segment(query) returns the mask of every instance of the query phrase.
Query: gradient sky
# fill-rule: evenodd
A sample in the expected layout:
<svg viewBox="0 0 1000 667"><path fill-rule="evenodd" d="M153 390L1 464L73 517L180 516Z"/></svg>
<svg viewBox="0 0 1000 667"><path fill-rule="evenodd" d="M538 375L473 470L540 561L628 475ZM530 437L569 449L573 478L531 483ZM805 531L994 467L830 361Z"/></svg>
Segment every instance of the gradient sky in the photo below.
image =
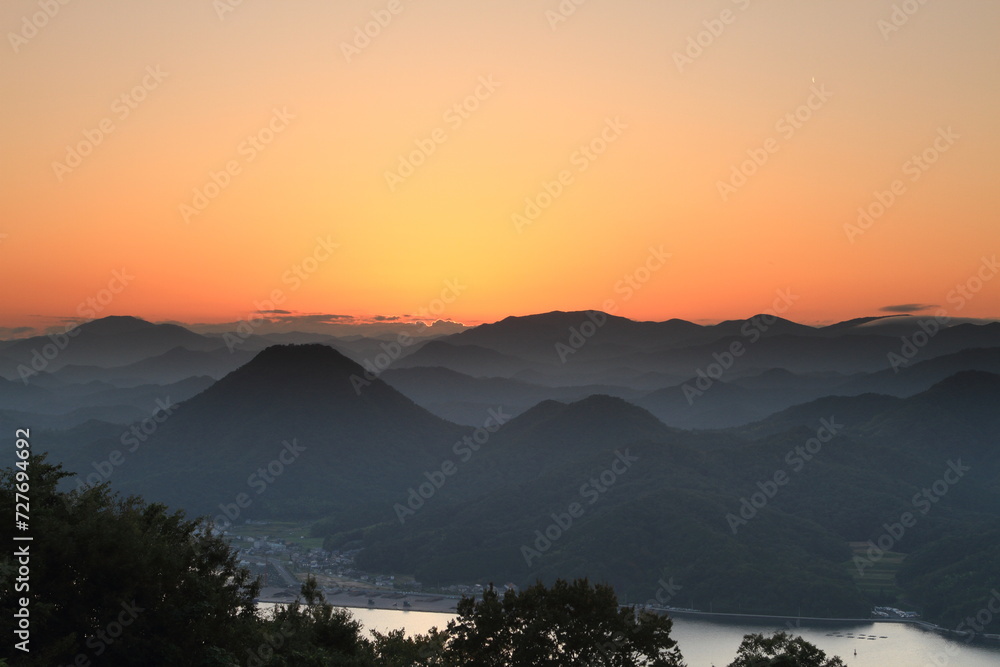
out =
<svg viewBox="0 0 1000 667"><path fill-rule="evenodd" d="M887 0L719 0L713 1L587 0L557 23L558 0L241 1L175 0L157 3L69 2L47 18L39 1L7 0L0 8L7 44L2 51L3 198L0 202L0 327L43 326L87 314L86 300L104 297L116 269L134 277L93 315L130 314L156 321L225 322L245 318L277 290L290 314L414 317L444 296L431 315L471 323L544 311L601 308L612 298L618 314L638 319L715 320L747 316L769 308L784 288L799 297L783 315L799 322L822 322L876 314L888 306L938 304L965 318L1000 316L1000 281L985 280L957 313L948 293L973 278L1000 245L1000 125L1000 3L990 0L894 1L917 11L909 17ZM446 140L392 191L385 174L436 132ZM567 185L533 222L519 229L512 218L564 171ZM230 162L240 169L197 216L181 211ZM722 196L719 186L749 154L773 151L746 183ZM860 234L849 227L897 179L902 194ZM401 8L365 47L347 57L344 46L391 4ZM53 166L103 123L112 130L70 171ZM603 133L614 140L592 161L576 151ZM459 119L448 110L479 90L478 108ZM658 270L646 272L651 247L671 255ZM906 163L926 150L937 161L924 172ZM679 68L678 58L698 37L706 45ZM143 99L128 107L120 100L137 86ZM799 110L798 128L778 122ZM261 151L245 141L263 131ZM641 290L620 283L629 274ZM462 287L452 300L448 280Z"/></svg>

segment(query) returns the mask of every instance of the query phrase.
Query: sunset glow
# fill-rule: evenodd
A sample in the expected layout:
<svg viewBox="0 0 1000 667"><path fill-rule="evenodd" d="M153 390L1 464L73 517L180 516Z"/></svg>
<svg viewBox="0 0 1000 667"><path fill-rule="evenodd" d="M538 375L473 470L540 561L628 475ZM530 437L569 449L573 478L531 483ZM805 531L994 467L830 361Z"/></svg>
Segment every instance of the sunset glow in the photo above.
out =
<svg viewBox="0 0 1000 667"><path fill-rule="evenodd" d="M379 0L360 2L173 1L140 6L17 1L0 8L8 43L3 57L4 194L0 219L0 331L46 327L88 315L80 307L124 271L126 284L95 316L130 314L153 321L233 322L261 308L277 289L290 313L413 317L455 283L463 289L436 317L471 323L552 310L601 309L609 299L630 319L707 321L748 316L771 307L781 289L799 297L784 317L809 324L866 316L903 304L939 306L954 317L1000 316L1000 280L992 280L1000 237L996 156L1000 155L999 4L973 0L915 3L912 15L885 1L719 0L715 2ZM970 293L960 307L948 295L961 288Z"/></svg>

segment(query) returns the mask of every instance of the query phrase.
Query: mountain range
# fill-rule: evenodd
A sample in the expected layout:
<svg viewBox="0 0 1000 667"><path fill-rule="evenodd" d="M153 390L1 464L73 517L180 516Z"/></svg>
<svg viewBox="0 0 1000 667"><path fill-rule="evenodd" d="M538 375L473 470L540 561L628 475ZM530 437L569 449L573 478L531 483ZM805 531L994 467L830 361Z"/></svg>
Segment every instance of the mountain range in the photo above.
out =
<svg viewBox="0 0 1000 667"><path fill-rule="evenodd" d="M995 568L1000 500L1000 324L959 324L928 335L916 317L873 318L815 328L764 315L707 326L681 321L637 322L592 311L519 317L412 344L390 359L391 339L283 336L292 345L253 335L233 350L222 337L130 318L105 318L84 324L47 360L48 336L0 342L0 422L11 427L34 426L51 455L87 483L109 480L112 488L229 523L257 517L305 520L330 549L358 549L358 566L374 571L413 575L427 585L500 581L524 583L583 575L612 583L626 600L645 601L670 577L683 588L674 605L729 611L865 616L872 604L908 602L946 623L978 609L978 595L999 584ZM907 511L917 518L887 550L907 556L887 580L873 576L881 559L868 552ZM911 358L893 368L892 354Z"/></svg>

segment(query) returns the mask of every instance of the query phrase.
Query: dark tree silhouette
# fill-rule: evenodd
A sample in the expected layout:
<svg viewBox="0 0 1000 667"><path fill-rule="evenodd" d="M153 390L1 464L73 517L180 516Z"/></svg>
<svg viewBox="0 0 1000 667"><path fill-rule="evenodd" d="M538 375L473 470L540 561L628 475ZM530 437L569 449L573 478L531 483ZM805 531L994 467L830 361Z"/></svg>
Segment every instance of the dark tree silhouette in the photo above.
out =
<svg viewBox="0 0 1000 667"><path fill-rule="evenodd" d="M754 634L745 635L739 648L736 660L730 663L729 667L846 667L839 657L827 658L825 653L814 645L800 637L783 632L777 632L772 635Z"/></svg>

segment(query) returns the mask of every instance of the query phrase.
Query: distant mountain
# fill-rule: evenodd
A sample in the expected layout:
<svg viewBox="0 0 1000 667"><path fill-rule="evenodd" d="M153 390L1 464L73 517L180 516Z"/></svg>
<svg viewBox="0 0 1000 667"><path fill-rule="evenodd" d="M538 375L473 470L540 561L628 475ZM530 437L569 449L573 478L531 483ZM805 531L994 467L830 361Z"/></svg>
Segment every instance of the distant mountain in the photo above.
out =
<svg viewBox="0 0 1000 667"><path fill-rule="evenodd" d="M176 382L194 376L207 376L218 379L251 360L255 353L236 348L231 352L225 347L212 350L193 350L183 347L176 347L164 352L127 365L111 367L67 365L54 373L55 378L68 383L81 383L99 381L110 383L120 387L126 387L152 383L165 384Z"/></svg>
<svg viewBox="0 0 1000 667"><path fill-rule="evenodd" d="M433 340L424 344L413 352L392 363L391 368L440 367L475 377L509 377L529 366L527 361L476 345L454 345L443 340Z"/></svg>
<svg viewBox="0 0 1000 667"><path fill-rule="evenodd" d="M260 338L267 340L271 344L307 344L316 343L329 345L337 341L337 337L330 335L316 333L302 332L288 332L284 333L272 333L260 335Z"/></svg>
<svg viewBox="0 0 1000 667"><path fill-rule="evenodd" d="M864 325L882 320L899 317L900 316L888 315L886 316L876 316L856 318L824 326L819 328L820 332L825 335L839 335L845 333L852 333L856 332Z"/></svg>
<svg viewBox="0 0 1000 667"><path fill-rule="evenodd" d="M184 401L203 391L213 384L214 380L206 376L189 378L173 383L163 385L155 384L148 384L125 388L95 382L90 385L70 385L50 391L48 400L35 406L34 411L44 414L55 415L68 413L78 409L102 407L109 408L130 406L139 409L144 417L152 413L157 406L157 400L177 402ZM83 387L96 390L83 392L79 390Z"/></svg>
<svg viewBox="0 0 1000 667"><path fill-rule="evenodd" d="M410 368L390 368L379 377L419 404L448 402L473 397L483 402L520 403L532 404L538 400L544 400L545 389L533 384L503 377L474 377L443 367L414 367Z"/></svg>
<svg viewBox="0 0 1000 667"><path fill-rule="evenodd" d="M848 395L864 393L879 393L900 396L908 396L926 390L936 383L962 371L977 370L1000 373L1000 347L987 348L964 349L958 352L924 360L916 360L910 365L896 369L888 369L865 376L852 379L837 388L837 393Z"/></svg>
<svg viewBox="0 0 1000 667"><path fill-rule="evenodd" d="M738 385L720 381L715 382L702 391L697 388L699 378L693 378L687 382L677 386L657 390L632 401L637 405L646 409L665 423L678 428L691 429L716 429L737 426L756 421L796 402L795 398L789 399L779 398L766 391L745 388Z"/></svg>
<svg viewBox="0 0 1000 667"><path fill-rule="evenodd" d="M525 446L525 441L544 442L553 457L590 455L595 452L606 452L629 443L644 440L663 440L677 431L667 426L647 411L619 398L601 395L594 395L569 404L546 400L505 425L498 437L501 442L511 443L504 446L507 452L517 452L518 456L533 457L542 450Z"/></svg>
<svg viewBox="0 0 1000 667"><path fill-rule="evenodd" d="M963 371L946 378L925 391L904 399L874 394L855 396L829 396L792 407L744 428L742 432L758 437L812 424L825 416L836 415L857 438L876 439L894 448L909 449L919 448L947 453L941 443L951 443L955 451L984 450L990 461L995 458L1000 466L1000 381L1000 375L981 371Z"/></svg>
<svg viewBox="0 0 1000 667"><path fill-rule="evenodd" d="M963 371L941 381L926 391L907 399L901 408L886 415L870 426L871 430L894 430L900 445L910 448L922 447L926 451L939 451L943 442L951 443L950 454L971 456L980 465L979 474L987 477L992 476L996 484L1000 485L1000 395L1000 375L978 371ZM992 507L993 511L1000 512L999 504Z"/></svg>
<svg viewBox="0 0 1000 667"><path fill-rule="evenodd" d="M37 431L47 431L46 448L50 445L48 441L52 431L68 431L91 422L98 422L115 425L121 430L125 425L142 420L149 416L149 411L130 405L114 405L110 406L94 406L77 408L67 412L53 414L28 411L0 410L0 425L6 425L9 429L22 428L28 425ZM84 470L89 463L79 458L79 470ZM80 439L78 433L72 433L69 441L75 442ZM56 446L53 451L60 448Z"/></svg>
<svg viewBox="0 0 1000 667"><path fill-rule="evenodd" d="M731 611L864 616L872 603L855 585L848 542L874 540L906 510L919 514L918 522L893 549L915 554L949 534L966 534L1000 513L1000 452L995 405L1000 404L1000 376L961 373L914 397L828 397L784 412L758 425L713 434L672 430L621 400L597 397L569 405L545 402L507 423L420 512L401 523L390 518L365 532L359 563L374 570L415 574L421 581L441 584L502 579L517 582L586 575L610 581L629 599L643 601L652 596L651 583L668 576L684 584L685 598L676 603ZM959 460L972 471L925 515L912 503ZM966 574L977 586L989 583L991 561L979 559ZM583 515L549 529L574 501L582 504ZM623 450L636 459L631 466L604 474ZM762 491L780 471L787 479L767 497ZM748 510L740 503L758 493L765 502ZM956 609L976 611L970 600L950 600ZM334 549L349 535L330 534L328 545ZM605 491L591 491L595 479Z"/></svg>
<svg viewBox="0 0 1000 667"><path fill-rule="evenodd" d="M32 425L55 457L86 476L109 462L112 487L199 514L317 520L312 529L331 548L357 549L361 568L415 576L426 584L480 583L589 576L611 582L629 600L646 601L664 576L684 585L678 606L711 606L716 610L863 616L875 599L927 604L944 618L977 612L969 591L996 587L994 545L1000 508L1000 323L966 323L935 331L920 317L863 318L820 328L762 315L705 326L683 321L640 322L584 310L510 318L386 353L392 339L301 335L254 336L232 354L221 338L125 317L88 322L27 386L10 370L51 338L7 342L0 358L0 426ZM896 582L886 579L886 590L857 584L849 543L874 540L906 511L961 461L963 473L892 549L907 556ZM569 526L559 526L574 501L584 509ZM153 413L166 394L176 406ZM779 472L789 478L778 488L769 484ZM270 345L274 340L312 342L298 345ZM893 368L893 355L904 355L908 362Z"/></svg>
<svg viewBox="0 0 1000 667"><path fill-rule="evenodd" d="M816 424L820 419L835 416L844 423L857 428L869 423L879 415L897 408L905 402L901 398L876 394L865 394L854 396L827 396L787 408L757 422L733 429L751 437L764 437Z"/></svg>
<svg viewBox="0 0 1000 667"><path fill-rule="evenodd" d="M454 345L476 345L496 350L505 354L547 364L560 363L556 346L559 342L568 346L575 330L595 345L608 344L627 349L682 344L704 339L704 327L678 319L661 322L639 322L597 311L581 311L571 312L555 311L549 313L519 317L508 317L495 323L482 325L447 338L447 342Z"/></svg>
<svg viewBox="0 0 1000 667"><path fill-rule="evenodd" d="M849 379L839 374L801 375L777 368L746 376L710 382L704 377L694 377L681 384L652 392L632 401L651 412L666 423L679 428L696 429L726 428L748 424L795 405L824 396L841 392L840 387Z"/></svg>
<svg viewBox="0 0 1000 667"><path fill-rule="evenodd" d="M648 386L626 380L648 372L687 377L708 366L736 344L742 351L731 374L723 380L781 367L797 374L834 373L851 374L876 372L891 368L892 354L900 355L905 348L900 334L924 334L917 318L866 318L819 329L764 314L703 326L675 319L664 322L637 322L595 311L557 312L509 318L437 340L437 346L412 354L403 366L444 366L470 375L516 377L539 384L558 385L611 383L649 390ZM913 363L973 347L996 346L1000 339L1000 322L977 325L963 323L942 329L913 350ZM444 344L477 349L458 353L440 346ZM489 357L486 350L501 354L503 358Z"/></svg>
<svg viewBox="0 0 1000 667"><path fill-rule="evenodd" d="M79 325L69 334L58 334L53 337L39 336L20 340L4 349L3 357L10 361L0 371L9 379L20 379L17 366L23 366L36 371L53 372L69 364L111 367L130 364L177 347L185 347L191 350L204 350L215 349L223 345L222 341L210 339L173 324L154 324L132 317L111 316Z"/></svg>
<svg viewBox="0 0 1000 667"><path fill-rule="evenodd" d="M650 374L683 379L706 370L736 347L739 351L720 379L725 381L779 367L798 375L871 373L891 369L892 354L899 354L904 344L900 338L875 332L833 336L827 331L764 315L704 327L675 319L665 323L636 322L591 311L573 313L558 312L503 320L431 342L392 365L396 368L438 366L479 377L512 377L550 386L613 384L634 389L651 389L642 376ZM989 326L963 325L940 332L918 351L914 363L951 353L995 335Z"/></svg>
<svg viewBox="0 0 1000 667"><path fill-rule="evenodd" d="M272 346L198 395L176 406L160 423L146 423L156 429L145 442L99 440L75 451L57 451L71 470L87 470L91 460L106 460L112 450L122 450L125 443L135 447L111 476L113 488L199 513L216 513L241 494L248 494L253 506L240 510L241 516L290 515L304 516L343 511L358 517L366 504L384 499L386 487L403 489L435 461L428 453L432 447L450 446L462 429L433 416L378 379L366 381L364 369L328 346Z"/></svg>
<svg viewBox="0 0 1000 667"><path fill-rule="evenodd" d="M978 403L980 407L993 407L992 399L997 397L1000 392L1000 374L977 370L964 370L947 377L938 382L927 391L923 396L938 399L948 398L957 401L963 406L969 406L970 402ZM995 411L987 414L1000 418L1000 411Z"/></svg>
<svg viewBox="0 0 1000 667"><path fill-rule="evenodd" d="M761 372L734 378L731 383L750 389L773 390L820 391L827 395L855 379L871 377L865 374L857 374L846 376L839 373L806 374L795 374L783 368L772 368Z"/></svg>
<svg viewBox="0 0 1000 667"><path fill-rule="evenodd" d="M18 380L7 380L0 377L0 409L23 410L42 403L52 397L51 392L43 388L25 384Z"/></svg>
<svg viewBox="0 0 1000 667"><path fill-rule="evenodd" d="M503 405L509 413L516 415L544 400L575 401L594 394L607 394L625 398L640 397L641 392L611 385L592 385L557 387L542 386L509 378L495 377L476 378L444 368L436 367L416 367L412 368L391 368L380 375L382 379L421 406L433 413L455 423L479 426L488 408Z"/></svg>
<svg viewBox="0 0 1000 667"><path fill-rule="evenodd" d="M803 609L863 615L865 607L845 571L835 562L849 558L844 543L815 525L782 512L763 516L744 535L733 536L725 518L728 508L738 508L739 498L730 490L728 473L715 473L735 442L723 436L694 438L666 427L644 411L616 398L594 397L573 404L543 403L505 425L419 513L404 522L387 521L368 531L358 563L377 571L410 572L427 583L472 582L493 578L520 583L563 576L589 576L613 583L627 599L644 602L654 595L660 577L674 577L685 588L685 598L671 603L688 607L693 599L713 601L716 609L775 610L801 603ZM350 535L333 536L327 541L331 548ZM572 503L578 503L577 516L569 519Z"/></svg>
<svg viewBox="0 0 1000 667"><path fill-rule="evenodd" d="M704 328L712 331L719 338L737 336L750 337L755 330L762 337L767 337L780 335L803 336L817 335L821 332L817 328L796 323L786 319L767 314L758 314L749 318L724 321Z"/></svg>
<svg viewBox="0 0 1000 667"><path fill-rule="evenodd" d="M937 356L956 353L966 349L996 347L1000 346L1000 322L991 322L986 324L960 324L941 329L938 333L930 337L925 347L921 348L918 343L921 338L915 338L916 331L909 336L917 349L917 361Z"/></svg>
<svg viewBox="0 0 1000 667"><path fill-rule="evenodd" d="M797 374L834 373L848 374L878 371L889 368L888 354L899 350L901 342L890 337L880 336L852 336L828 337L812 334L806 336L782 334L771 336L756 336L751 329L751 335L725 337L711 343L679 349L662 349L627 360L634 365L641 364L652 370L693 375L700 369L704 372L721 357L734 356L721 379L725 380L773 368L782 368ZM928 350L925 358L936 356ZM739 354L733 355L731 349L736 349Z"/></svg>
<svg viewBox="0 0 1000 667"><path fill-rule="evenodd" d="M0 411L12 428L29 427L59 431L71 430L92 421L123 425L148 419L163 401L176 402L183 401L201 392L215 381L210 377L193 377L167 385L143 385L125 389L99 382L55 385L51 390L42 390L30 385L0 380ZM4 383L15 385L13 394L4 394ZM19 405L17 400L12 400L11 396L24 398L35 396L33 400L25 400ZM77 435L84 436L78 433L69 435L70 441Z"/></svg>
<svg viewBox="0 0 1000 667"><path fill-rule="evenodd" d="M822 331L837 335L879 335L891 337L911 336L916 331L932 331L940 324L933 311L926 314L910 314L860 318L823 327ZM976 337L977 333L996 331L993 325L998 323L993 320L974 320L959 318L950 318L945 322L946 326L941 329L942 332L949 329L956 331L962 336ZM970 346L978 347L974 340L969 340Z"/></svg>

